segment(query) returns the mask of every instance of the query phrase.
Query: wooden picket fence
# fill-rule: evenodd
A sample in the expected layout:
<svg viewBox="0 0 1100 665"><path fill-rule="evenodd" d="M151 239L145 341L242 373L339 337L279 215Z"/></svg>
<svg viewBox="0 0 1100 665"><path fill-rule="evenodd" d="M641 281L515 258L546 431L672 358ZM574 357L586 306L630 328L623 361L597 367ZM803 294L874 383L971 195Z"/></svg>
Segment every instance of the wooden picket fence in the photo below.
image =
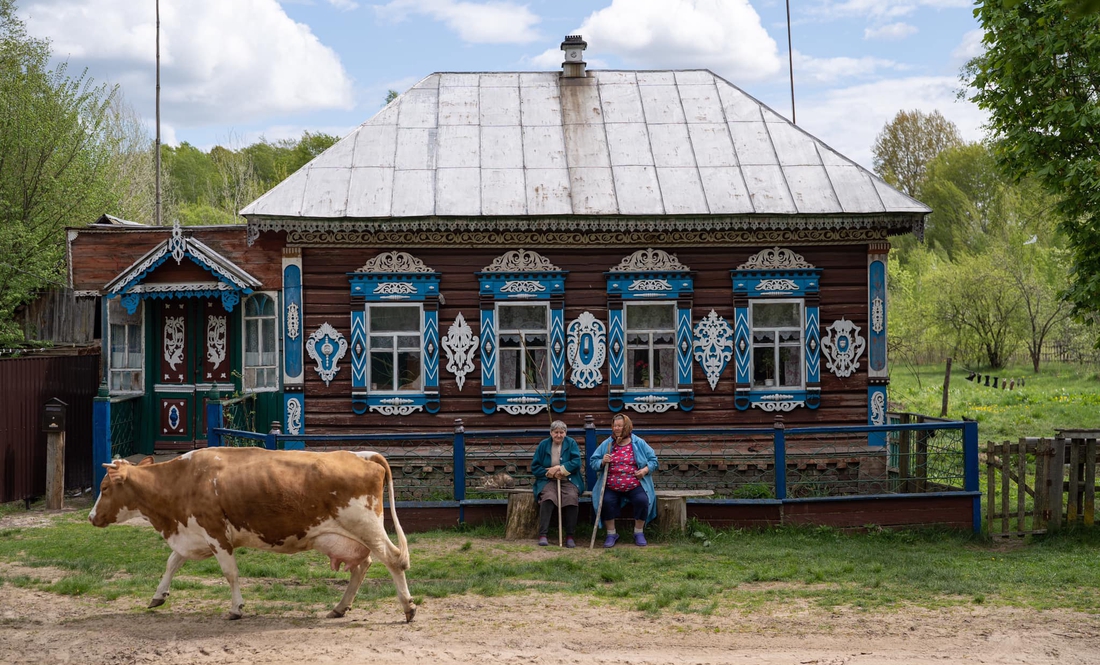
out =
<svg viewBox="0 0 1100 665"><path fill-rule="evenodd" d="M1023 536L1057 530L1065 525L1093 525L1095 518L1097 447L1100 430L1063 430L1054 438L1022 438L1017 442L987 443L985 454L987 475L987 527L991 535L997 537Z"/></svg>

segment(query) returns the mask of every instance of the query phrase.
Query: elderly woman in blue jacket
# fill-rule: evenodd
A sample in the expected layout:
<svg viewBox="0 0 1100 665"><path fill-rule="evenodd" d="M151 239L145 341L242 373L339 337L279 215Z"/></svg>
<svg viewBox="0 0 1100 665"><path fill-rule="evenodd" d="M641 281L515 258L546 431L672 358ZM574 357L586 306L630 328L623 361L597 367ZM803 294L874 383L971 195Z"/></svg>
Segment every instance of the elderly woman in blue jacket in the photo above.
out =
<svg viewBox="0 0 1100 665"><path fill-rule="evenodd" d="M644 525L656 517L655 493L652 475L657 468L658 462L655 452L644 440L632 432L633 428L630 418L622 413L613 418L612 435L599 445L588 461L593 470L600 471L602 467L607 466L606 489L600 497L600 486L595 487L593 501L602 503L602 521L606 528L605 548L613 548L619 538L616 532L615 521L626 502L630 502L635 522L633 535L636 546L646 546L647 542L644 536Z"/></svg>
<svg viewBox="0 0 1100 665"><path fill-rule="evenodd" d="M581 476L582 458L576 440L568 436L566 424L560 420L550 423L550 437L539 443L534 454L531 467L534 483L533 490L539 506L538 546L549 545L547 535L555 507L561 502L562 526L567 536L565 547L575 548L574 534L578 519L579 498L582 491ZM551 480L560 481L560 496L558 490L558 483Z"/></svg>

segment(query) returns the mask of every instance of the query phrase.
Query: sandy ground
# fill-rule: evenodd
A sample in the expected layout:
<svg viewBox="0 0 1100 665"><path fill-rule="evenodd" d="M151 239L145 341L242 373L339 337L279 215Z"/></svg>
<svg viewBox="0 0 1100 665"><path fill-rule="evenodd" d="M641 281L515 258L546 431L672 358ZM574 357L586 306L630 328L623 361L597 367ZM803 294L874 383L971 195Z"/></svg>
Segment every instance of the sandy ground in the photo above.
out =
<svg viewBox="0 0 1100 665"><path fill-rule="evenodd" d="M913 608L878 613L855 610L832 611L793 604L750 613L720 612L710 616L666 612L655 619L631 610L562 597L560 605L545 607L551 596L534 593L499 597L459 596L425 599L413 623L406 624L395 600L353 607L343 619L327 620L321 607L261 616L249 613L249 598L245 597L245 619L226 621L223 604L173 596L165 606L149 611L135 598L110 601L60 596L6 585L0 588L0 663L158 663L279 664L384 662L388 665L431 663L589 663L674 664L743 663L816 665L867 664L1055 663L1100 664L1100 615L978 606L940 610ZM0 527L48 525L32 513L0 519ZM31 574L32 570L6 564L0 575ZM38 568L32 574L48 579L52 571ZM416 595L414 573L409 582Z"/></svg>

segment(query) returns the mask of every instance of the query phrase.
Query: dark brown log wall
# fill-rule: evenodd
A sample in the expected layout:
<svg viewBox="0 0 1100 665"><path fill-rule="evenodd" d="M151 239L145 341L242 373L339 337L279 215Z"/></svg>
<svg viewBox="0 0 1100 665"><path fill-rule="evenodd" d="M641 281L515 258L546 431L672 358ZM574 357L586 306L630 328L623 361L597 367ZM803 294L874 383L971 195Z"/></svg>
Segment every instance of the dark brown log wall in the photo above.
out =
<svg viewBox="0 0 1100 665"><path fill-rule="evenodd" d="M454 418L462 418L468 428L547 427L550 419L546 413L530 416L514 416L501 412L486 416L481 409L480 357L460 393L452 375L444 370L447 358L441 353L441 411L436 415L417 413L407 417L383 416L373 412L355 416L351 408L351 351L340 361L340 371L328 387L320 379L311 360L306 358L306 433L451 429ZM351 300L347 275L381 252L393 249L303 248L305 329L308 334L327 321L350 340ZM821 329L842 316L858 324L867 335L867 245L788 247L822 270L820 285ZM460 311L477 336L480 331L477 273L507 249L437 249L401 248L442 274L440 289L446 301L439 309L440 335L444 335ZM697 362L693 365L695 408L688 413L675 408L663 414L642 414L625 410L639 427L724 426L741 427L771 425L775 415L755 408L740 412L733 407L734 364L732 359L713 392ZM566 281L565 326L586 309L607 324L606 272L637 248L577 248L536 250L563 270L569 271ZM674 249L679 260L695 272L693 324L714 309L733 326L732 282L729 271L765 247L725 248ZM789 426L816 424L865 425L867 421L867 364L863 356L858 373L841 380L826 369L822 358L821 377L822 400L819 409L798 408L783 416ZM574 428L582 427L585 414L596 415L598 427L609 426L611 413L607 405L608 370L605 363L603 384L591 390L579 390L566 381L568 401L566 413L553 415Z"/></svg>

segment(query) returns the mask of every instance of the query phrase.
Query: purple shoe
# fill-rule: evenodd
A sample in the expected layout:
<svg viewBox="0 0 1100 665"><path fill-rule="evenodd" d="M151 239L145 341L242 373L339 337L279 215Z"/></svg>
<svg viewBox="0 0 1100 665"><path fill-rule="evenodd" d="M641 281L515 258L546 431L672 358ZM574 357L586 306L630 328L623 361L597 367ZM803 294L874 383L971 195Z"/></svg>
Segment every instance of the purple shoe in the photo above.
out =
<svg viewBox="0 0 1100 665"><path fill-rule="evenodd" d="M575 541L573 537L567 537L565 544L566 549L567 548L575 548L576 546Z"/></svg>
<svg viewBox="0 0 1100 665"><path fill-rule="evenodd" d="M634 539L636 546L643 547L647 546L647 542L645 538L643 533L639 532L634 534Z"/></svg>
<svg viewBox="0 0 1100 665"><path fill-rule="evenodd" d="M619 534L608 534L604 542L603 548L613 548L619 538Z"/></svg>
<svg viewBox="0 0 1100 665"><path fill-rule="evenodd" d="M538 546L548 546L549 544L547 536L540 536L538 540Z"/></svg>

